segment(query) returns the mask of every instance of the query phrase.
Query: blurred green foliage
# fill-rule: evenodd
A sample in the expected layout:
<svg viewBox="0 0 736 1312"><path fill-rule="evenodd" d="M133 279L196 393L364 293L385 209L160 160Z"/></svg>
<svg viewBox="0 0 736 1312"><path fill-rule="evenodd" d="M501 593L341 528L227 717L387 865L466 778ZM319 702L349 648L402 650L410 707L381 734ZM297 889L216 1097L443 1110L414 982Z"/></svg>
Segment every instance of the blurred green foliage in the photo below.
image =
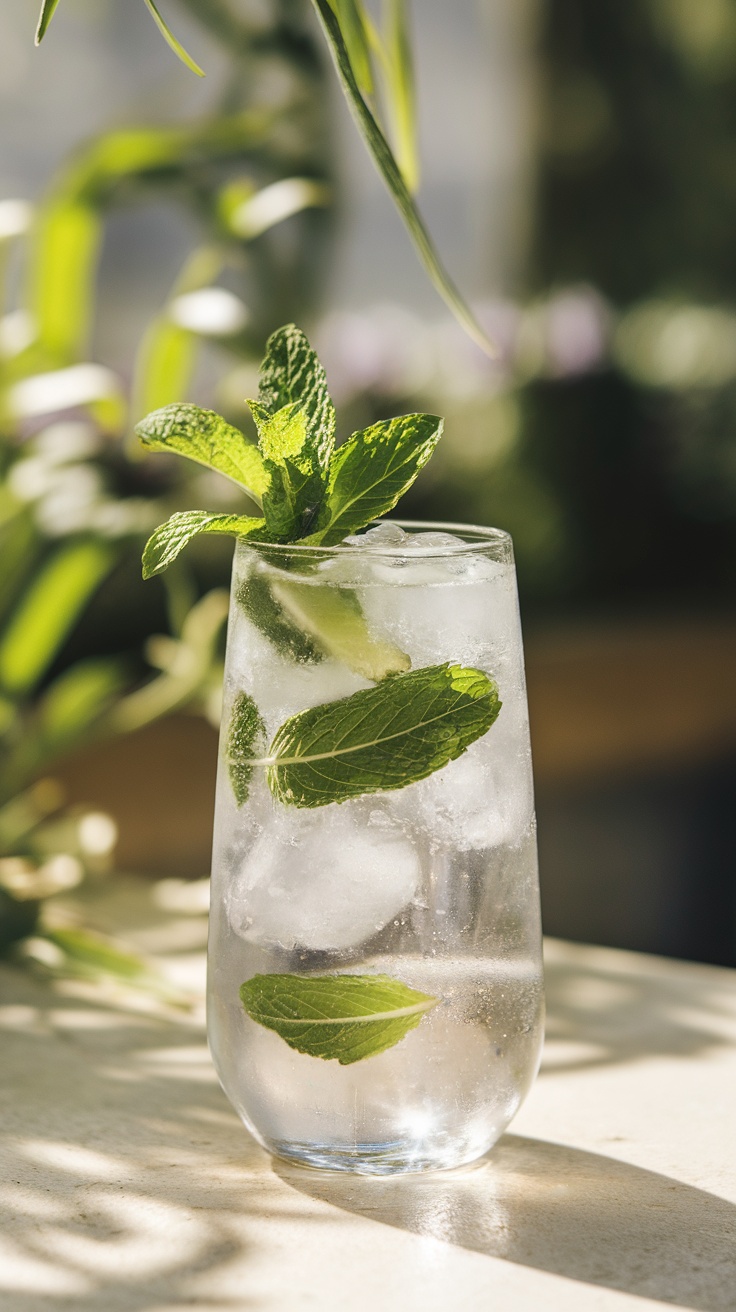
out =
<svg viewBox="0 0 736 1312"><path fill-rule="evenodd" d="M191 389L202 350L218 351L223 376L246 368L270 331L285 317L304 316L316 299L330 227L331 183L321 64L309 32L288 0L275 0L271 23L254 28L232 16L227 38L232 63L220 107L201 120L172 127L138 127L114 131L79 148L61 168L36 209L20 201L0 202L0 546L4 564L0 589L0 946L42 932L48 964L129 975L131 963L78 928L62 933L42 911L48 899L109 864L116 834L111 818L68 809L52 774L63 757L97 738L131 732L178 708L203 711L217 722L227 594L214 584L226 581L226 562L178 567L149 603L140 583L140 549L150 529L171 509L198 499L197 478L164 459L150 461L129 441L132 424L150 407L181 399ZM123 378L93 359L98 266L105 222L111 210L165 196L195 216L199 235L166 301L143 332L130 389ZM282 73L280 95L258 103L253 74L261 60Z"/></svg>

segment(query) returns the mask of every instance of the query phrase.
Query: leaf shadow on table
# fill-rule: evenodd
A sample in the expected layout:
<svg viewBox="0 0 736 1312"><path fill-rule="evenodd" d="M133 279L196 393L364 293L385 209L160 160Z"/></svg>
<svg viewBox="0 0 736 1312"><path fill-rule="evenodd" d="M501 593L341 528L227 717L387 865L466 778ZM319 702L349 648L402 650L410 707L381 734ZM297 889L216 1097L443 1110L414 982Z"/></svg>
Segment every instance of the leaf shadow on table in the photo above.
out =
<svg viewBox="0 0 736 1312"><path fill-rule="evenodd" d="M243 1283L242 1270L262 1247L262 1224L319 1221L323 1210L287 1191L269 1169L267 1155L244 1130L218 1086L199 1021L156 1014L62 986L54 988L0 965L0 1236L0 1307L12 1312L178 1312L195 1305L211 1312L246 1312L264 1305ZM290 1273L283 1275L285 1298L289 1293Z"/></svg>
<svg viewBox="0 0 736 1312"><path fill-rule="evenodd" d="M341 1209L423 1237L429 1237L482 1254L591 1285L627 1293L700 1312L733 1312L736 1286L736 1206L716 1196L666 1177L604 1156L545 1141L507 1134L481 1163L462 1171L387 1179L338 1176L277 1163L274 1169L293 1189Z"/></svg>
<svg viewBox="0 0 736 1312"><path fill-rule="evenodd" d="M642 955L548 941L545 963L545 988L547 1000L546 1048L542 1074L548 1075L662 1057L698 1058L732 1045L736 1040L736 998L732 972L680 962L672 963Z"/></svg>

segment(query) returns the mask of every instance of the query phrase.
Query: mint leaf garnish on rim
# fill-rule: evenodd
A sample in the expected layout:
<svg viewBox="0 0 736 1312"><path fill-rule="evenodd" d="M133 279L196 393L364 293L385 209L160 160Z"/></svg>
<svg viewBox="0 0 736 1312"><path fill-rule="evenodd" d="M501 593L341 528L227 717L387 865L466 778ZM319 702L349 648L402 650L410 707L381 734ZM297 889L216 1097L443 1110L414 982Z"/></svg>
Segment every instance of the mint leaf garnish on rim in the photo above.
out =
<svg viewBox="0 0 736 1312"><path fill-rule="evenodd" d="M194 510L176 513L165 523L155 530L145 546L142 559L144 579L148 579L162 572L173 562L191 539L200 533L218 533L244 538L251 536L263 538L265 534L265 520L246 516Z"/></svg>
<svg viewBox="0 0 736 1312"><path fill-rule="evenodd" d="M289 1046L304 1054L346 1065L374 1056L395 1045L421 1023L426 1013L438 1005L439 1000L384 975L299 976L286 974L255 975L241 986L240 995L245 1011L257 1023L276 1032Z"/></svg>
<svg viewBox="0 0 736 1312"><path fill-rule="evenodd" d="M411 414L379 423L352 435L336 452L330 464L328 487L322 525L304 541L311 544L331 545L389 512L408 489L429 459L442 433L443 420L435 415Z"/></svg>
<svg viewBox="0 0 736 1312"><path fill-rule="evenodd" d="M275 798L286 805L313 808L376 792L396 790L427 777L461 755L470 744L489 730L502 708L495 682L480 670L447 663L393 676L379 685L292 715L276 732L265 760L267 782Z"/></svg>
<svg viewBox="0 0 736 1312"><path fill-rule="evenodd" d="M168 406L145 417L135 429L149 450L179 453L222 474L239 484L263 512L263 519L198 511L177 515L156 531L144 550L144 578L160 572L172 562L186 543L200 532L216 532L279 544L332 545L391 510L425 465L441 434L443 421L437 416L414 414L385 421L353 435L335 451L335 414L323 368L303 332L288 324L270 336L261 370L258 400L250 403L258 434L258 447L215 412L184 403Z"/></svg>
<svg viewBox="0 0 736 1312"><path fill-rule="evenodd" d="M258 448L239 431L214 412L189 404L171 404L150 414L137 425L135 431L144 446L150 450L179 454L217 471L239 484L260 507L271 482Z"/></svg>
<svg viewBox="0 0 736 1312"><path fill-rule="evenodd" d="M322 366L303 333L293 325L287 325L270 337L260 373L259 399L249 403L258 431L260 448L271 481L263 503L267 525L271 533L283 540L295 540L308 532L324 499L328 470L335 438L335 413Z"/></svg>

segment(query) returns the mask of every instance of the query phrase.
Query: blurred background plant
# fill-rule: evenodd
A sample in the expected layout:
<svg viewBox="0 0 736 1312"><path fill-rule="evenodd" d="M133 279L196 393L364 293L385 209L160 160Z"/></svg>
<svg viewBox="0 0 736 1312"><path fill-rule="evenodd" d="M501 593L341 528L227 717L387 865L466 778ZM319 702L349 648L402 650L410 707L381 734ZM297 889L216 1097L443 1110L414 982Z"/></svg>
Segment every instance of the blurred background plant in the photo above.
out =
<svg viewBox="0 0 736 1312"><path fill-rule="evenodd" d="M263 341L275 324L296 318L309 329L327 366L343 432L404 407L445 413L447 437L406 507L414 516L496 523L514 534L527 639L546 926L555 934L736 963L734 585L736 569L736 196L731 182L736 141L736 21L731 1L614 0L484 0L458 7L422 0L410 38L404 6L288 0L180 0L165 13L208 77L202 82L174 61L140 6L65 0L36 60L27 62L28 16L14 0L3 15L9 136L0 158L7 194L36 191L50 162L101 118L118 123L137 103L156 128L112 131L74 156L42 198L34 222L24 202L4 206L7 245L27 241L27 271L9 261L10 308L3 323L5 478L40 544L24 575L9 567L16 609L34 592L26 582L56 551L77 549L88 589L25 698L30 718L64 673L80 662L128 663L90 734L111 733L111 715L145 690L144 646L156 632L176 641L192 605L228 581L227 545L202 539L165 589L139 583L136 555L147 524L176 507L229 502L227 485L138 456L126 440L132 418L184 395L222 410L241 427ZM205 871L215 741L196 717L78 754L59 772L70 795L116 815L122 865L191 876ZM421 270L343 112L325 56L330 47L364 138L435 284ZM416 129L423 144L420 201L448 265L473 292L470 316L425 247L414 200L419 180ZM156 760L160 785L154 809L134 783L143 761ZM500 347L492 360L472 342L472 317ZM214 707L209 675L189 705ZM384 157L374 129L391 140L393 164ZM64 89L72 66L80 79L73 96Z"/></svg>

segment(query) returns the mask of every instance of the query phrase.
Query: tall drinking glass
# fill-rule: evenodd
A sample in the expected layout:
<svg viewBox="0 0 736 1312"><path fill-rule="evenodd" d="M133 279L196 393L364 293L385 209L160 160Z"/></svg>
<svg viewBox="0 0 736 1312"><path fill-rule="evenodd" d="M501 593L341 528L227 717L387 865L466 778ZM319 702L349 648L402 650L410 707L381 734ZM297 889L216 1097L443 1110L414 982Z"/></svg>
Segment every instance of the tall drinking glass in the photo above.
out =
<svg viewBox="0 0 736 1312"><path fill-rule="evenodd" d="M317 1167L377 1174L455 1167L479 1157L496 1141L517 1111L537 1071L542 1040L543 996L535 824L522 646L511 539L497 529L386 521L329 549L238 543L234 562L215 824L208 986L208 1026L212 1053L224 1091L255 1138L275 1155ZM348 755L359 724L365 740L377 735L376 698L419 697L428 680L455 679L455 669L478 671L484 687L498 685L496 720L459 755L402 786L403 760L414 748L399 714L388 751L392 777L365 776L366 792L340 800L274 786L274 761L290 766L309 738L309 769L334 761L332 738L313 734L316 722L342 725ZM373 1029L338 997L363 999L366 976L386 990L387 1003L365 995ZM329 1055L315 1055L311 1037L318 1029ZM331 990L329 1015L311 987ZM438 744L455 741L447 727L438 729ZM354 1046L346 1055L343 1032Z"/></svg>

